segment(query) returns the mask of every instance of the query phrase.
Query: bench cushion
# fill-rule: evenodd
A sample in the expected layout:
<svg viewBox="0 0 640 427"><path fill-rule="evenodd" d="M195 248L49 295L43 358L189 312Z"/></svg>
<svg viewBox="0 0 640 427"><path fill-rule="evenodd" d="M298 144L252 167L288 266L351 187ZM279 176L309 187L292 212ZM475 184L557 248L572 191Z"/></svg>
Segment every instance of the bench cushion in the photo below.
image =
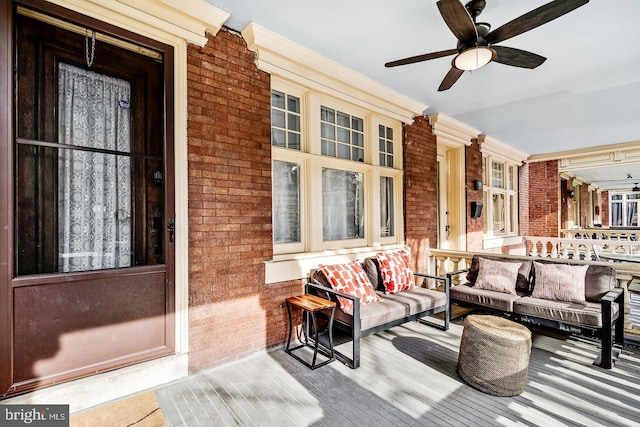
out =
<svg viewBox="0 0 640 427"><path fill-rule="evenodd" d="M450 299L480 305L487 307L508 312L512 312L514 309L514 302L520 298L520 295L515 295L508 293L494 291L476 288L466 285L457 285L450 288Z"/></svg>
<svg viewBox="0 0 640 427"><path fill-rule="evenodd" d="M379 292L382 298L381 302L374 303L360 306L360 328L362 331L393 321L428 310L441 306L447 305L446 296L444 292L437 291L424 288L414 288L414 289L393 294L389 294L385 295ZM336 310L335 315L335 319L352 326L354 317L340 310Z"/></svg>
<svg viewBox="0 0 640 427"><path fill-rule="evenodd" d="M523 297L514 303L514 311L519 314L542 318L561 322L571 324L588 326L598 328L602 328L601 304L597 303L589 302L585 304L580 304L562 301L554 301L529 297ZM618 304L612 304L612 321L618 318Z"/></svg>

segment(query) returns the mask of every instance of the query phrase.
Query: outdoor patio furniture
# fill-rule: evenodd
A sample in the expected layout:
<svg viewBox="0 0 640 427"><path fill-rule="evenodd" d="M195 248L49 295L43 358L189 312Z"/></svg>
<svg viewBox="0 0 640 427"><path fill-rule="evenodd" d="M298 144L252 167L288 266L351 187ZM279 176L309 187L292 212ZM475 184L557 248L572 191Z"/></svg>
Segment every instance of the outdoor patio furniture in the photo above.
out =
<svg viewBox="0 0 640 427"><path fill-rule="evenodd" d="M467 383L473 387L485 393L497 396L514 396L522 393L526 385L531 347L531 332L525 326L500 317L488 315L470 315L465 318L459 353L457 369L459 375Z"/></svg>
<svg viewBox="0 0 640 427"><path fill-rule="evenodd" d="M451 302L471 307L524 324L540 326L579 335L601 339L601 356L593 363L607 369L612 368L614 357L614 342L620 346L624 345L624 289L616 287L616 271L609 263L573 260L488 254L473 256L470 269L446 274L453 281L454 276L467 272L467 283L450 287ZM515 264L519 266L513 276L511 289L488 289L492 286L481 286L477 283L482 259L501 263L505 269ZM568 278L559 273L554 280L546 280L548 289L556 281L556 295L539 295L535 286L541 287L538 291L545 288L536 276L536 269L568 271L575 267L584 269L579 280L567 272ZM557 286L558 282L563 282L562 286ZM611 331L615 327L615 336Z"/></svg>
<svg viewBox="0 0 640 427"><path fill-rule="evenodd" d="M336 304L334 327L347 332L352 343L352 357L334 349L336 358L346 365L354 369L360 366L360 339L367 336L410 321L419 320L437 313L442 313L444 317L442 325L429 321L421 321L445 330L449 329L449 291L450 283L448 278L413 272L417 283L415 288L392 293L386 291L380 272L380 267L376 257L369 257L362 262L362 267L366 271L370 284L382 301L368 304L360 304L360 298L334 290L324 273L319 269L311 270L306 292L337 302L339 297L353 302L353 312L344 311L340 304ZM428 289L425 282L426 278L440 282L442 291L433 289Z"/></svg>

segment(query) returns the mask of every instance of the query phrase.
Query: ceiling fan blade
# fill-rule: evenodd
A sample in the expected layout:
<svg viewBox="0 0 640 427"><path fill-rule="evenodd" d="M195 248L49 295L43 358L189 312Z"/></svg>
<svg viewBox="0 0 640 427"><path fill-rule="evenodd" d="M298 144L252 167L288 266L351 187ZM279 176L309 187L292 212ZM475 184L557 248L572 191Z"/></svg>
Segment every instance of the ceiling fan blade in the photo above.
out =
<svg viewBox="0 0 640 427"><path fill-rule="evenodd" d="M452 67L443 80L441 84L438 89L438 91L442 91L447 90L453 86L462 75L465 72L462 70L460 70L454 67Z"/></svg>
<svg viewBox="0 0 640 427"><path fill-rule="evenodd" d="M445 22L457 39L465 44L474 43L477 41L478 36L475 24L472 18L467 10L459 0L438 0L437 5Z"/></svg>
<svg viewBox="0 0 640 427"><path fill-rule="evenodd" d="M501 46L490 46L496 52L496 56L493 61L506 65L514 66L516 67L532 69L537 67L546 61L546 58L537 54L519 49Z"/></svg>
<svg viewBox="0 0 640 427"><path fill-rule="evenodd" d="M420 62L424 61L457 54L459 52L455 49L447 50L414 56L394 61L388 62L385 65L385 67L392 67Z"/></svg>
<svg viewBox="0 0 640 427"><path fill-rule="evenodd" d="M547 23L588 3L590 0L554 0L515 19L497 28L486 36L485 40L491 44L494 44L508 39Z"/></svg>

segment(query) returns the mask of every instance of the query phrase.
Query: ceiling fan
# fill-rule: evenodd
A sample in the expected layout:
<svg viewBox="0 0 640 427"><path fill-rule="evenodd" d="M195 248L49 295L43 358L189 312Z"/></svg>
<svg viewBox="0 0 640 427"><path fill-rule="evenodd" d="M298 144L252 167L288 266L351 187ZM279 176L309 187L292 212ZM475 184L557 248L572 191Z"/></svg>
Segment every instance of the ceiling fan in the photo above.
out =
<svg viewBox="0 0 640 427"><path fill-rule="evenodd" d="M486 6L486 0L471 0L464 7L459 0L438 0L437 5L444 21L458 40L457 48L420 55L410 57L386 63L384 67L394 67L454 55L451 68L444 78L437 91L443 91L451 88L465 71L477 69L493 61L507 65L532 69L542 64L547 58L524 50L502 46L496 46L496 44L547 23L586 4L590 0L555 0L520 16L492 31L489 23L475 22Z"/></svg>

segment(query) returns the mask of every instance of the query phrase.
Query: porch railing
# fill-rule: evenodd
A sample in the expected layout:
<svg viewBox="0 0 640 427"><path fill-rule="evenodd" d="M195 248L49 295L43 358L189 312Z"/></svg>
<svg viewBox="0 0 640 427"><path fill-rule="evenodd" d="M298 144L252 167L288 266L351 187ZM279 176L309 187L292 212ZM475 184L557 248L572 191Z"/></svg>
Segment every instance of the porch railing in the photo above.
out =
<svg viewBox="0 0 640 427"><path fill-rule="evenodd" d="M638 284L640 281L640 263L618 262L612 262L611 264L616 270L617 286L625 289L625 332L634 335L640 336L640 325L633 325L630 319L631 307L629 292L630 287L634 290L640 290ZM470 267L473 254L484 254L480 252L473 252L433 249L429 249L427 256L428 256L429 274L444 275L450 272L459 271ZM458 285L465 281L465 277L461 275L454 278L452 285Z"/></svg>
<svg viewBox="0 0 640 427"><path fill-rule="evenodd" d="M526 236L525 241L527 255L557 258L568 258L590 260L596 260L594 247L598 247L604 253L629 254L636 254L640 253L640 242L629 240L613 240L570 238L562 238L531 236Z"/></svg>
<svg viewBox="0 0 640 427"><path fill-rule="evenodd" d="M560 230L560 235L564 238L594 239L595 240L627 240L636 241L640 240L640 230L630 229L615 229L593 228L588 228L584 229L564 229Z"/></svg>

